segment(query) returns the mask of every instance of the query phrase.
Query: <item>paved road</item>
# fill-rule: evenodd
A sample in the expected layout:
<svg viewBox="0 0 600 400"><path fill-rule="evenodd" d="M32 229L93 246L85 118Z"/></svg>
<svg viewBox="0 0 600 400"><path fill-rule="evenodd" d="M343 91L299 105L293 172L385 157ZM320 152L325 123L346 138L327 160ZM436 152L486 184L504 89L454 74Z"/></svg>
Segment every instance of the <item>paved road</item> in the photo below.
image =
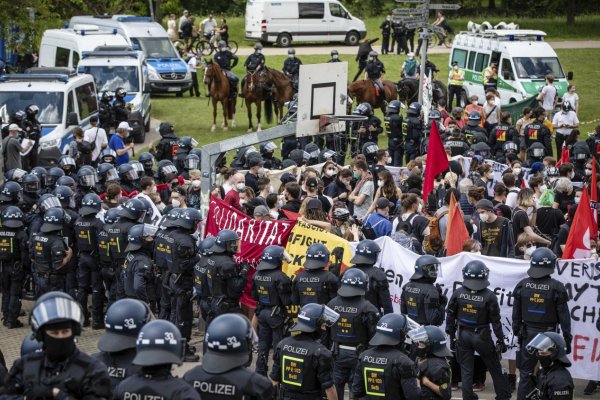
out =
<svg viewBox="0 0 600 400"><path fill-rule="evenodd" d="M340 54L348 54L355 55L358 47L347 46L339 44L337 45L324 45L320 46L308 45L302 45L294 46L297 55L329 55L331 50L337 49ZM593 41L568 41L548 42L555 49L574 49L591 48L596 49L600 48L600 41ZM271 46L265 46L263 53L266 55L286 55L288 49ZM437 46L429 49L429 53L436 54L449 54L451 49L441 46ZM237 55L244 56L251 54L254 50L248 46L238 49ZM376 51L380 52L380 45L374 45Z"/></svg>

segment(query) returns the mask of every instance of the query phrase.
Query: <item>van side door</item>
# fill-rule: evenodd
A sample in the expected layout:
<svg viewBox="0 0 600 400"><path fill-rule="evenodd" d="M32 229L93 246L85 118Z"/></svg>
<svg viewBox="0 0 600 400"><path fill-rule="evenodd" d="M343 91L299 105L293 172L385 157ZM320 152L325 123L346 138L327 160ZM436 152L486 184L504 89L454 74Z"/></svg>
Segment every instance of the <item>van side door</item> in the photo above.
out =
<svg viewBox="0 0 600 400"><path fill-rule="evenodd" d="M293 41L322 41L329 36L328 22L325 18L325 3L309 2L298 2L299 14L298 32L294 35L292 33Z"/></svg>
<svg viewBox="0 0 600 400"><path fill-rule="evenodd" d="M348 24L347 13L345 9L339 3L335 2L327 2L328 8L328 12L327 21L329 32L329 41L344 41L346 37Z"/></svg>

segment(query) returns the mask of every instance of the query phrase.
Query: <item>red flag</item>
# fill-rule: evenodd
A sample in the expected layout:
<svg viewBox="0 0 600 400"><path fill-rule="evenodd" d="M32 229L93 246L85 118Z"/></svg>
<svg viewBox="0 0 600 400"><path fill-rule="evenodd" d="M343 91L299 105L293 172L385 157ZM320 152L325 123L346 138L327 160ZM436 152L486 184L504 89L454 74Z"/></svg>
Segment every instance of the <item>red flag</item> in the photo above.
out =
<svg viewBox="0 0 600 400"><path fill-rule="evenodd" d="M591 254L591 248L590 239L592 235L593 225L592 211L590 206L590 202L587 187L584 187L582 196L574 217L565 246L562 258L565 259L576 259L589 258Z"/></svg>
<svg viewBox="0 0 600 400"><path fill-rule="evenodd" d="M561 156L556 165L557 169L561 164L568 163L570 162L568 149L567 148L565 144L563 144L561 154Z"/></svg>
<svg viewBox="0 0 600 400"><path fill-rule="evenodd" d="M435 177L448 169L449 169L449 162L446 155L438 129L437 125L434 121L431 125L427 154L425 172L425 176L422 195L425 203L429 194L433 189L434 181Z"/></svg>
<svg viewBox="0 0 600 400"><path fill-rule="evenodd" d="M298 218L302 217L302 214L297 213L287 210L283 209L281 210L288 219L291 220L295 221L299 219Z"/></svg>
<svg viewBox="0 0 600 400"><path fill-rule="evenodd" d="M598 238L598 193L597 186L596 163L596 159L592 156L592 170L590 190L591 203L590 201L592 211L593 223L593 230L591 236L594 240Z"/></svg>
<svg viewBox="0 0 600 400"><path fill-rule="evenodd" d="M445 244L446 248L446 255L449 256L461 253L464 242L470 238L465 224L463 215L459 205L453 194L450 200L448 219L448 224L446 232Z"/></svg>

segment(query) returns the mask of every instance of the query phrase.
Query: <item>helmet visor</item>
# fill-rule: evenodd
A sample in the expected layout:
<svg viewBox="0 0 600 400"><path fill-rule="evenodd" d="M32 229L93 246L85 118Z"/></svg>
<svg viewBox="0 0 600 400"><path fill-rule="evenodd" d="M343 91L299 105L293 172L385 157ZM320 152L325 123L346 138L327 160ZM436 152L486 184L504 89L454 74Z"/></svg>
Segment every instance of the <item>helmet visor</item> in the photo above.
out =
<svg viewBox="0 0 600 400"><path fill-rule="evenodd" d="M49 197L43 201L42 201L41 205L42 209L46 210L57 207L60 208L61 206L60 201L57 197L51 196L53 197Z"/></svg>
<svg viewBox="0 0 600 400"><path fill-rule="evenodd" d="M327 306L324 306L323 312L321 318L321 323L324 323L327 327L331 327L336 323L340 316L340 314L339 314Z"/></svg>
<svg viewBox="0 0 600 400"><path fill-rule="evenodd" d="M46 324L60 321L69 320L81 325L83 322L83 316L81 307L78 303L71 299L60 297L55 297L42 302L35 307L32 312L32 316L31 320L32 328L36 331Z"/></svg>
<svg viewBox="0 0 600 400"><path fill-rule="evenodd" d="M27 173L25 170L18 168L16 169L15 169L12 176L12 180L15 181L21 181L24 175L28 174Z"/></svg>
<svg viewBox="0 0 600 400"><path fill-rule="evenodd" d="M38 181L31 181L33 182L28 182L24 183L23 188L25 192L30 193L34 193L39 191L40 189L40 182Z"/></svg>
<svg viewBox="0 0 600 400"><path fill-rule="evenodd" d="M190 170L192 169L196 169L198 168L199 160L195 158L189 158L185 160L184 164L185 168Z"/></svg>
<svg viewBox="0 0 600 400"><path fill-rule="evenodd" d="M75 161L72 157L66 156L60 160L60 165L63 166L71 166L75 167L76 165Z"/></svg>
<svg viewBox="0 0 600 400"><path fill-rule="evenodd" d="M81 176L80 179L81 185L88 187L93 187L96 185L97 181L96 176L94 175L83 175L85 176Z"/></svg>
<svg viewBox="0 0 600 400"><path fill-rule="evenodd" d="M264 147L264 151L268 153L270 152L274 152L276 150L277 146L272 142L268 142Z"/></svg>
<svg viewBox="0 0 600 400"><path fill-rule="evenodd" d="M139 177L139 174L144 172L144 167L141 162L132 162L131 164L134 168L138 175Z"/></svg>
<svg viewBox="0 0 600 400"><path fill-rule="evenodd" d="M105 180L108 181L119 180L119 176L116 170L117 169L112 168L108 170L107 171L105 174Z"/></svg>
<svg viewBox="0 0 600 400"><path fill-rule="evenodd" d="M433 278L441 277L442 275L441 264L430 264L423 266L423 271L428 277Z"/></svg>
<svg viewBox="0 0 600 400"><path fill-rule="evenodd" d="M379 149L377 145L375 144L373 144L366 147L365 146L365 151L367 154L371 154L375 153Z"/></svg>
<svg viewBox="0 0 600 400"><path fill-rule="evenodd" d="M137 171L134 169L132 169L126 172L125 172L124 176L131 181L138 180L139 178Z"/></svg>
<svg viewBox="0 0 600 400"><path fill-rule="evenodd" d="M165 176L169 174L176 174L177 172L177 168L173 165L167 165L162 168L163 173Z"/></svg>
<svg viewBox="0 0 600 400"><path fill-rule="evenodd" d="M424 326L422 326L415 329L409 330L407 334L408 338L410 339L412 343L426 342L430 341L426 330Z"/></svg>
<svg viewBox="0 0 600 400"><path fill-rule="evenodd" d="M527 351L531 354L535 353L536 350L545 352L550 351L555 347L556 347L556 343L551 339L543 333L539 333L528 343L526 347Z"/></svg>
<svg viewBox="0 0 600 400"><path fill-rule="evenodd" d="M535 157L543 157L545 152L544 149L540 148L536 148L532 149L532 155Z"/></svg>

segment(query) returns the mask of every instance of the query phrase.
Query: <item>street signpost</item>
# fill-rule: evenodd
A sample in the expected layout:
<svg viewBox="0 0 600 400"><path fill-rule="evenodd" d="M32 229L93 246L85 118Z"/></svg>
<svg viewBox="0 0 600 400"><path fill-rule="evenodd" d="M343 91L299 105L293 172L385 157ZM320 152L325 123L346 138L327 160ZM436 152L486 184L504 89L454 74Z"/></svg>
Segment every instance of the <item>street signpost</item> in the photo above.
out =
<svg viewBox="0 0 600 400"><path fill-rule="evenodd" d="M421 15L426 13L428 11L415 8L397 8L392 10L392 14L397 15Z"/></svg>
<svg viewBox="0 0 600 400"><path fill-rule="evenodd" d="M457 10L461 8L461 5L457 4L435 4L435 3L429 5L429 9L442 10Z"/></svg>
<svg viewBox="0 0 600 400"><path fill-rule="evenodd" d="M421 4L428 0L394 0L398 3L413 4Z"/></svg>

